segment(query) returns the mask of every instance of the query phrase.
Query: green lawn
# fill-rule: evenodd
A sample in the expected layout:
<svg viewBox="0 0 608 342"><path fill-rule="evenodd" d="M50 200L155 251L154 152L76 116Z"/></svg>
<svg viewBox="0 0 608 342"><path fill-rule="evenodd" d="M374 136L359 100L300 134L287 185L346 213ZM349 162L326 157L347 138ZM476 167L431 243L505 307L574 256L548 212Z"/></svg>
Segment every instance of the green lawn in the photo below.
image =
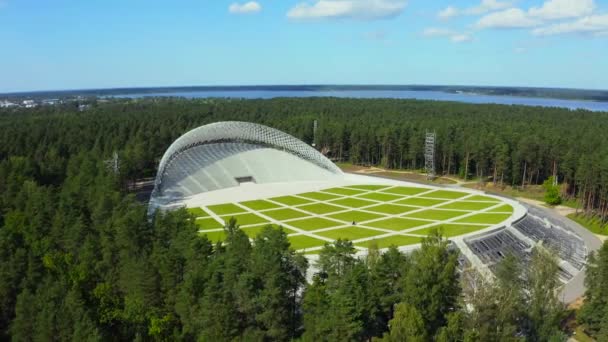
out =
<svg viewBox="0 0 608 342"><path fill-rule="evenodd" d="M582 214L570 214L566 216L595 234L604 235L608 235L608 224L602 224L600 220L596 217L589 217Z"/></svg>
<svg viewBox="0 0 608 342"><path fill-rule="evenodd" d="M280 221L298 218L309 216L308 214L292 209L288 208L284 208L282 209L276 209L265 211L264 210L263 215L270 217L276 220Z"/></svg>
<svg viewBox="0 0 608 342"><path fill-rule="evenodd" d="M196 217L208 217L209 215L203 209L199 207L194 207L196 208L187 208L187 211Z"/></svg>
<svg viewBox="0 0 608 342"><path fill-rule="evenodd" d="M366 211L370 211L387 214L400 214L419 209L420 208L414 207L401 205L389 204L381 204L374 206L366 208L365 209Z"/></svg>
<svg viewBox="0 0 608 342"><path fill-rule="evenodd" d="M242 228L240 229L244 232L252 239L256 237L265 227L270 226L275 229L277 229L281 228L287 234L289 234L295 232L287 228L278 226L278 225L265 224L261 224L259 225Z"/></svg>
<svg viewBox="0 0 608 342"><path fill-rule="evenodd" d="M358 184L331 188L320 191L309 191L302 194L214 205L201 208L187 208L188 212L198 218L194 221L201 230L200 235L206 235L213 242L225 239L225 233L222 229L224 224L216 221L208 213L212 212L224 220L234 217L245 234L253 239L269 224L267 217L294 228L283 228L286 234L291 234L289 239L293 249L298 250L323 246L326 242L323 238L334 240L341 238L355 241L385 234L373 228L395 231L418 229L410 233L417 236L399 235L373 240L381 249L392 245L401 246L417 243L435 227L442 227L444 236L452 237L480 230L508 219L514 210L512 206L503 203L498 207L487 212L477 213L467 218L457 218L470 212L486 209L500 203L499 199L481 195L474 195L465 199L460 199L470 194L464 192L448 190L437 190L420 187L393 186L376 184ZM590 220L583 222L584 217L572 218L595 231L600 231L596 221ZM319 238L298 234L301 230L313 231L327 228L331 229L315 233ZM445 224L435 223L427 220L446 220L455 218L459 220ZM358 246L367 247L371 242L359 242ZM455 203L445 204L451 199L457 199ZM272 227L278 230L279 224L273 223ZM608 235L608 225L602 231ZM397 217L387 217L387 215L405 215ZM434 225L430 228L421 228L430 224ZM416 197L425 192L424 197ZM422 209L424 210L414 213L410 212ZM432 206L441 206L437 208L427 208ZM314 254L319 251L307 251Z"/></svg>
<svg viewBox="0 0 608 342"><path fill-rule="evenodd" d="M425 228L418 230L408 232L409 234L428 235L433 229L437 229L441 230L444 237L451 237L465 234L483 229L489 226L480 226L460 224L442 224L436 226Z"/></svg>
<svg viewBox="0 0 608 342"><path fill-rule="evenodd" d="M410 197L412 198L408 198L395 202L399 204L400 204L416 206L425 207L431 206L446 202L445 200L436 199L432 199L415 197Z"/></svg>
<svg viewBox="0 0 608 342"><path fill-rule="evenodd" d="M289 225L303 230L310 231L343 225L343 223L341 223L323 218L313 217L309 218L291 221L288 222Z"/></svg>
<svg viewBox="0 0 608 342"><path fill-rule="evenodd" d="M351 188L369 191L374 191L382 189L389 187L389 185L353 185L351 186L347 186L347 188Z"/></svg>
<svg viewBox="0 0 608 342"><path fill-rule="evenodd" d="M576 327L575 332L574 330L575 335L571 336L577 341L580 342L596 342L596 340L589 336L585 331L583 326L580 325Z"/></svg>
<svg viewBox="0 0 608 342"><path fill-rule="evenodd" d="M297 250L314 247L323 246L326 242L326 241L314 238L304 235L297 235L299 236L295 236L289 237L290 244L292 249Z"/></svg>
<svg viewBox="0 0 608 342"><path fill-rule="evenodd" d="M373 192L369 192L371 193L367 193L360 195L356 196L357 198L361 198L379 201L386 202L395 200L400 198L403 196Z"/></svg>
<svg viewBox="0 0 608 342"><path fill-rule="evenodd" d="M473 223L490 224L497 224L509 218L511 214L486 213L485 213L478 214L463 218L456 220L455 222Z"/></svg>
<svg viewBox="0 0 608 342"><path fill-rule="evenodd" d="M487 208L493 206L497 204L496 202L477 202L462 201L454 202L437 207L443 209L451 209L462 210L475 211Z"/></svg>
<svg viewBox="0 0 608 342"><path fill-rule="evenodd" d="M353 211L344 212L335 214L329 215L327 217L343 221L349 222L349 223L353 221L357 223L371 220L379 218L384 217L384 215L376 214L360 211L353 210Z"/></svg>
<svg viewBox="0 0 608 342"><path fill-rule="evenodd" d="M269 221L265 219L252 213L244 213L246 214L230 215L222 216L222 219L227 223L233 216L237 221L237 225L251 225L263 223Z"/></svg>
<svg viewBox="0 0 608 342"><path fill-rule="evenodd" d="M455 199L463 197L467 195L468 195L468 193L457 191L439 190L428 193L423 196L426 197L436 198L447 199Z"/></svg>
<svg viewBox="0 0 608 342"><path fill-rule="evenodd" d="M345 239L351 240L351 241L374 236L382 234L386 234L383 232L365 228L355 227L349 227L343 228L335 229L317 233L315 234L325 237L336 240L340 238Z"/></svg>
<svg viewBox="0 0 608 342"><path fill-rule="evenodd" d="M510 186L505 186L503 187L497 184L496 185L491 182L481 183L482 188L488 193L495 193L512 197L522 197L542 201L544 200L544 196L545 190L541 185L527 185L524 190L517 186L514 188ZM479 187L480 183L469 183L462 186L475 189Z"/></svg>
<svg viewBox="0 0 608 342"><path fill-rule="evenodd" d="M338 187L336 188L324 189L323 192L327 192L340 195L345 195L350 196L366 192L363 190L348 188L342 188Z"/></svg>
<svg viewBox="0 0 608 342"><path fill-rule="evenodd" d="M297 195L300 196L308 198L315 200L324 201L333 199L341 197L342 196L337 195L319 192L308 192L306 193L302 193Z"/></svg>
<svg viewBox="0 0 608 342"><path fill-rule="evenodd" d="M420 237L409 236L399 235L394 235L396 236L391 236L383 238L370 240L358 243L355 244L358 246L368 248L372 245L376 245L379 248L386 248L392 246L392 245L397 246L401 246L415 244L420 242L422 238Z"/></svg>
<svg viewBox="0 0 608 342"><path fill-rule="evenodd" d="M217 241L222 241L226 238L225 233L223 230L219 230L221 231L204 232L200 232L198 233L202 236L207 236L208 239L214 243L219 242Z"/></svg>
<svg viewBox="0 0 608 342"><path fill-rule="evenodd" d="M201 229L212 229L223 228L224 225L218 222L214 219L210 217L208 218L196 219L195 222L197 226Z"/></svg>
<svg viewBox="0 0 608 342"><path fill-rule="evenodd" d="M246 210L236 205L231 203L226 204L210 205L206 207L215 213L215 214L220 216L223 215L234 214L246 212Z"/></svg>
<svg viewBox="0 0 608 342"><path fill-rule="evenodd" d="M249 238L253 239L268 225L263 224L261 225L260 225L249 227L241 228L241 229ZM277 226L272 226L275 227Z"/></svg>
<svg viewBox="0 0 608 342"><path fill-rule="evenodd" d="M309 200L293 196L283 196L271 198L269 199L289 206L294 206L302 204L310 203L311 201Z"/></svg>
<svg viewBox="0 0 608 342"><path fill-rule="evenodd" d="M369 201L361 199L351 198L344 198L336 200L335 200L328 202L335 204L353 208L358 208L371 205L376 204L376 202Z"/></svg>
<svg viewBox="0 0 608 342"><path fill-rule="evenodd" d="M511 205L506 204L490 210L487 212L500 212L511 213L515 210L514 209Z"/></svg>
<svg viewBox="0 0 608 342"><path fill-rule="evenodd" d="M321 215L338 211L346 210L348 210L341 207L333 205L322 203L312 203L314 204L302 205L304 206L299 206L298 209L304 210L312 213Z"/></svg>
<svg viewBox="0 0 608 342"><path fill-rule="evenodd" d="M245 206L253 210L258 211L269 209L279 208L281 206L274 203L264 200L254 200L250 201L240 202L240 204Z"/></svg>
<svg viewBox="0 0 608 342"><path fill-rule="evenodd" d="M467 214L466 212L452 211L446 210L442 210L428 209L430 210L425 210L418 212L409 214L408 213L406 217L434 220L441 220L441 221L450 219L455 217L460 216Z"/></svg>
<svg viewBox="0 0 608 342"><path fill-rule="evenodd" d="M501 202L498 199L486 196L480 195L476 195L469 197L465 200L472 201L482 201L497 202Z"/></svg>
<svg viewBox="0 0 608 342"><path fill-rule="evenodd" d="M414 195L431 190L431 189L426 188L410 187L404 187L398 186L400 187L396 187L388 189L382 190L384 192L396 194L401 195L406 195L410 196Z"/></svg>
<svg viewBox="0 0 608 342"><path fill-rule="evenodd" d="M388 219L367 223L366 226L367 226L398 231L424 225L429 223L428 221L424 221L412 219L402 218L388 218Z"/></svg>

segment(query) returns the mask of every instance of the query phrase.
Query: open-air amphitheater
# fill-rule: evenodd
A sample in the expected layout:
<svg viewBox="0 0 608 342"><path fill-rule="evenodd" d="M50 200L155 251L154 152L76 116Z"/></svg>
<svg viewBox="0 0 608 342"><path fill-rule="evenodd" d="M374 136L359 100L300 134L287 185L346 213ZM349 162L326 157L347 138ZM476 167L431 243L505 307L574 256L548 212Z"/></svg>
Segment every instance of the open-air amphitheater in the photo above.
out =
<svg viewBox="0 0 608 342"><path fill-rule="evenodd" d="M511 253L525 264L530 260L533 246L541 246L554 253L559 265L559 278L564 283L561 299L570 303L584 293L583 278L588 253L601 245L595 236L573 222L546 209L528 205L514 200L456 186L434 186L358 174L345 173L314 148L283 132L261 125L242 122L219 122L194 129L176 140L165 153L160 164L149 206L149 212L187 207L196 219L201 234L213 241L223 240L225 222L234 217L241 228L252 240L265 226L282 227L286 232L293 248L304 253L312 262L312 274L319 250L327 243L342 237L353 241L359 255L364 256L371 245L381 249L394 245L407 252L419 248L421 240L434 228L440 229L451 242L451 247L460 250L460 267L476 267L482 274L491 275L498 262Z"/></svg>

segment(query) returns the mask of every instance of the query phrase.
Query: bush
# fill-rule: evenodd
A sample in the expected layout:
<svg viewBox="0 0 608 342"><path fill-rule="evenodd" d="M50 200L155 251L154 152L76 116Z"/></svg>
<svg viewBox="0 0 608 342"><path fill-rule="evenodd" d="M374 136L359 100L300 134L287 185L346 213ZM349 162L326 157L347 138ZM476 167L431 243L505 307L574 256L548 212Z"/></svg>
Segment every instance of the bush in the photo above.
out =
<svg viewBox="0 0 608 342"><path fill-rule="evenodd" d="M543 183L543 187L544 187L546 191L545 190L544 200L547 204L552 205L557 205L561 204L562 200L559 193L559 188L558 186L553 183L555 183L554 178L555 177L551 176Z"/></svg>

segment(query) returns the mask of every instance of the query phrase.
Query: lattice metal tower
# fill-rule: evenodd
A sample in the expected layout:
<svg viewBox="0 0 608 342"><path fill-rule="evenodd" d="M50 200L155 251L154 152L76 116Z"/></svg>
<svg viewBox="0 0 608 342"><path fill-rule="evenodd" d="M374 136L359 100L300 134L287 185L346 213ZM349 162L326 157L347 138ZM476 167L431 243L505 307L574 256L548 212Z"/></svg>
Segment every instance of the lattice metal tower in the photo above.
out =
<svg viewBox="0 0 608 342"><path fill-rule="evenodd" d="M436 135L435 131L431 132L426 131L424 155L425 157L425 170L427 174L427 179L434 179L436 175L435 172L435 143Z"/></svg>
<svg viewBox="0 0 608 342"><path fill-rule="evenodd" d="M318 124L317 120L314 120L313 127L313 137L312 146L315 147L316 145L316 136Z"/></svg>
<svg viewBox="0 0 608 342"><path fill-rule="evenodd" d="M114 152L112 158L108 160L105 161L106 167L114 173L114 174L118 174L120 169L120 163L119 156L117 152Z"/></svg>

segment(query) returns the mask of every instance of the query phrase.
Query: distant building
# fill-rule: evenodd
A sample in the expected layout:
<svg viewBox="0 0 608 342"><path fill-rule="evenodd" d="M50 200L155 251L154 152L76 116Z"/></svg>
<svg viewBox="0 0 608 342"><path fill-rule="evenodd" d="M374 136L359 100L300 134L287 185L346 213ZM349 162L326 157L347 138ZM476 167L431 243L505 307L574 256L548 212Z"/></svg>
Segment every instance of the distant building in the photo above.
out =
<svg viewBox="0 0 608 342"><path fill-rule="evenodd" d="M57 99L44 99L43 101L42 99L42 104L45 105L55 105L61 102Z"/></svg>
<svg viewBox="0 0 608 342"><path fill-rule="evenodd" d="M17 106L17 104L15 103L10 102L5 100L6 101L0 101L0 108L8 108Z"/></svg>
<svg viewBox="0 0 608 342"><path fill-rule="evenodd" d="M26 108L33 108L37 106L37 103L33 100L24 100L22 103L22 105Z"/></svg>

